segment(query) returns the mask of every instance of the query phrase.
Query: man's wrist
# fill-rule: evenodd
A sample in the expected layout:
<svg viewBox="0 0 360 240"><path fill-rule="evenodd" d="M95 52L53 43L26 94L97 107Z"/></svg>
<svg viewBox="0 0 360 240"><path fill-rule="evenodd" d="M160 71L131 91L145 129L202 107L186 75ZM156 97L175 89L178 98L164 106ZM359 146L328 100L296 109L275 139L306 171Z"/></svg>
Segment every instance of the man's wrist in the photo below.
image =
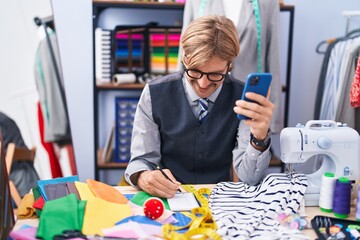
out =
<svg viewBox="0 0 360 240"><path fill-rule="evenodd" d="M135 185L138 186L138 180L140 176L145 170L144 170L137 172L131 175L130 178L131 182Z"/></svg>
<svg viewBox="0 0 360 240"><path fill-rule="evenodd" d="M269 129L267 134L265 138L266 139L261 140L257 139L256 138L253 134L254 133L250 133L250 141L253 146L257 149L259 150L266 149L270 146L271 140L271 133L270 129Z"/></svg>

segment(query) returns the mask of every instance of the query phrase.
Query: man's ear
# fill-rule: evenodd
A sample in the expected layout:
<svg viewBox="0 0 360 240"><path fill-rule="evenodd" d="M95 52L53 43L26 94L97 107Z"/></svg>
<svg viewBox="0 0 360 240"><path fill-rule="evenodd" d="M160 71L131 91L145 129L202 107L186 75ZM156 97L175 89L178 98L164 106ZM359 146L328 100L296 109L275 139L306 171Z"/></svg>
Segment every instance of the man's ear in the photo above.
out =
<svg viewBox="0 0 360 240"><path fill-rule="evenodd" d="M232 68L232 63L230 63L228 68L228 72L231 72Z"/></svg>
<svg viewBox="0 0 360 240"><path fill-rule="evenodd" d="M185 69L186 68L185 65L183 61L181 61L182 69Z"/></svg>

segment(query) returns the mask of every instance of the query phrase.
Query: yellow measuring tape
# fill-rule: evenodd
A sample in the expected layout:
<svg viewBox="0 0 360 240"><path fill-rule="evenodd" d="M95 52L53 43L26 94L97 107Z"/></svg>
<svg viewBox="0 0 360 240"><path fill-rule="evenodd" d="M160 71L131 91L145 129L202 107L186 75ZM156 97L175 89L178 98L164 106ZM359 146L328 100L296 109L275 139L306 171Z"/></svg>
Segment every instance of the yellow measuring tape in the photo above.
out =
<svg viewBox="0 0 360 240"><path fill-rule="evenodd" d="M181 212L192 220L185 226L175 226L170 224L166 224L162 227L163 235L164 239L179 240L205 240L207 239L220 240L221 238L216 232L217 227L215 222L213 221L212 216L210 209L208 205L208 201L207 196L210 196L211 190L207 188L202 188L197 190L191 185L182 185L183 189L194 194L201 206L197 208L192 209L191 213L189 212ZM190 229L185 233L182 234L175 231L179 230L186 228Z"/></svg>

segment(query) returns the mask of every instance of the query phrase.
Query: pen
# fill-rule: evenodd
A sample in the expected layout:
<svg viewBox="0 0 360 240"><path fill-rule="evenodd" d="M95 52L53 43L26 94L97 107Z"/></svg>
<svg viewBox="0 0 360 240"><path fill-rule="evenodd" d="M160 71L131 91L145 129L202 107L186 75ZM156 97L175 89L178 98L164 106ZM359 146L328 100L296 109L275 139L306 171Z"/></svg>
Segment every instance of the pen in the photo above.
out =
<svg viewBox="0 0 360 240"><path fill-rule="evenodd" d="M164 177L173 183L174 183L166 174L162 169L162 168L159 167L161 166L157 166L157 169L162 173ZM179 188L178 191L179 192L181 193L181 191Z"/></svg>

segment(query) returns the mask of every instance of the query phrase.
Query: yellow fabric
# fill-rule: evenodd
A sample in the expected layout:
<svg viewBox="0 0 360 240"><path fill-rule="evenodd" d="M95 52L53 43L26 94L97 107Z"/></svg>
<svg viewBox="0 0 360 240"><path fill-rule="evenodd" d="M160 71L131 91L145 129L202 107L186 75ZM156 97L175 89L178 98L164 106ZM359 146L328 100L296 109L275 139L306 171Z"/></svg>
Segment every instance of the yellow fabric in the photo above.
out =
<svg viewBox="0 0 360 240"><path fill-rule="evenodd" d="M130 184L126 182L125 178L123 175L118 183L118 186L130 186Z"/></svg>
<svg viewBox="0 0 360 240"><path fill-rule="evenodd" d="M27 219L36 218L36 211L34 207L33 209L34 200L35 202L34 196L35 195L31 194L28 193L27 195L26 193L21 201L20 205L18 208L18 213L17 211L18 219Z"/></svg>
<svg viewBox="0 0 360 240"><path fill-rule="evenodd" d="M83 226L82 230L83 234L88 235L93 235L98 234L103 236L102 229L111 227L115 225L115 223L127 217L131 216L131 209L130 205L126 204L122 204L112 203L99 198L95 198L89 199L86 206L85 210Z"/></svg>
<svg viewBox="0 0 360 240"><path fill-rule="evenodd" d="M75 186L78 192L81 199L82 200L87 200L95 198L95 196L89 187L88 184L82 182L76 181L75 182Z"/></svg>

